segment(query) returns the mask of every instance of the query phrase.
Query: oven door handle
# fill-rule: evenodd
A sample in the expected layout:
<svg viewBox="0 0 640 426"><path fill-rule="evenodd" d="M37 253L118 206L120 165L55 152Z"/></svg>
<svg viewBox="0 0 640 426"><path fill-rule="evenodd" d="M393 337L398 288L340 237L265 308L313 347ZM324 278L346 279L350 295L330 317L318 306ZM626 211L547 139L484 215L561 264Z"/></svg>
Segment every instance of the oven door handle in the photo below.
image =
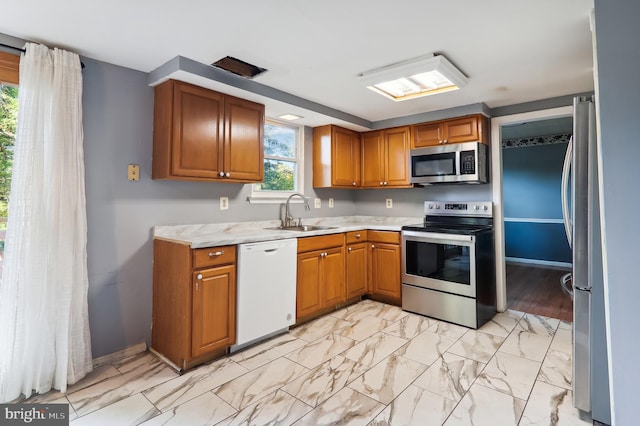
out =
<svg viewBox="0 0 640 426"><path fill-rule="evenodd" d="M402 231L403 240L405 240L434 243L436 244L449 243L453 244L466 243L471 243L475 242L475 236L469 235L434 233L418 231Z"/></svg>

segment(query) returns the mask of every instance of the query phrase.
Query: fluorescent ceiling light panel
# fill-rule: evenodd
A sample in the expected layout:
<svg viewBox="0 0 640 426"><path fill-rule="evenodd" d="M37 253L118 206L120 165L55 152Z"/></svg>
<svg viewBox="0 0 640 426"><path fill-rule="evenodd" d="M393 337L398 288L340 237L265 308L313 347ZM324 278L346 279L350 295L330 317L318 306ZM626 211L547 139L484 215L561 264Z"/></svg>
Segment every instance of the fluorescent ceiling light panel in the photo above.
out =
<svg viewBox="0 0 640 426"><path fill-rule="evenodd" d="M442 55L435 55L428 55L394 64L359 74L359 81L368 88L395 101L400 101L459 89L466 86L468 80L465 75L456 68Z"/></svg>
<svg viewBox="0 0 640 426"><path fill-rule="evenodd" d="M285 114L278 116L278 118L290 121L298 120L304 117L292 114Z"/></svg>

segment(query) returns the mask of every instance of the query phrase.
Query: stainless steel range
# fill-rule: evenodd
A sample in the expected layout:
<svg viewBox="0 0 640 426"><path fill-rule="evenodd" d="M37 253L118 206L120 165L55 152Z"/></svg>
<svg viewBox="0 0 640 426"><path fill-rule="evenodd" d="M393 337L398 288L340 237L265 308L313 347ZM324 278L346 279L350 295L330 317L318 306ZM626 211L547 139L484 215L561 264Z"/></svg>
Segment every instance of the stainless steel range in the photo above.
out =
<svg viewBox="0 0 640 426"><path fill-rule="evenodd" d="M491 202L455 202L425 201L425 223L402 227L402 309L472 328L479 328L496 314L494 235Z"/></svg>

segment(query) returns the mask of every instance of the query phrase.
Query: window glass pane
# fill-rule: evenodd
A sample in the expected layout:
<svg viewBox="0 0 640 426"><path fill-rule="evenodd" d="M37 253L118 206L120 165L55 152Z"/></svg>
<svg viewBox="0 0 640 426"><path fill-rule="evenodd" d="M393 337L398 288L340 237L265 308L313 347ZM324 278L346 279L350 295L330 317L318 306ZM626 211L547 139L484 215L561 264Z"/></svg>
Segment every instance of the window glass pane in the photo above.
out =
<svg viewBox="0 0 640 426"><path fill-rule="evenodd" d="M295 191L296 163L291 161L283 161L279 160L265 159L264 164L264 182L262 183L256 184L256 189L260 191Z"/></svg>
<svg viewBox="0 0 640 426"><path fill-rule="evenodd" d="M14 86L0 85L0 92L1 96L0 103L0 275L4 253L4 246L6 231L6 223L8 211L9 192L11 185L11 177L15 137L17 120L18 100L18 88Z"/></svg>
<svg viewBox="0 0 640 426"><path fill-rule="evenodd" d="M264 132L265 154L267 156L272 156L290 158L295 159L296 155L296 130L289 127L280 126L269 124L265 124Z"/></svg>

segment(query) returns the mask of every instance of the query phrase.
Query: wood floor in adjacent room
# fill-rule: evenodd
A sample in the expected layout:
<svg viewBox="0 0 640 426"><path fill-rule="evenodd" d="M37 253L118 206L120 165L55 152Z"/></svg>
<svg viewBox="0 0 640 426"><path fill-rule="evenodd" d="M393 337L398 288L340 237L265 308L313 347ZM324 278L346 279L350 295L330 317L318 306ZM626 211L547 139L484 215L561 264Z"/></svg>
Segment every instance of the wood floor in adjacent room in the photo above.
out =
<svg viewBox="0 0 640 426"><path fill-rule="evenodd" d="M570 297L563 293L560 284L561 277L569 271L561 269L551 269L539 266L535 266L513 263L506 263L507 301L508 308L532 314L541 315L566 321L573 321L573 303Z"/></svg>

